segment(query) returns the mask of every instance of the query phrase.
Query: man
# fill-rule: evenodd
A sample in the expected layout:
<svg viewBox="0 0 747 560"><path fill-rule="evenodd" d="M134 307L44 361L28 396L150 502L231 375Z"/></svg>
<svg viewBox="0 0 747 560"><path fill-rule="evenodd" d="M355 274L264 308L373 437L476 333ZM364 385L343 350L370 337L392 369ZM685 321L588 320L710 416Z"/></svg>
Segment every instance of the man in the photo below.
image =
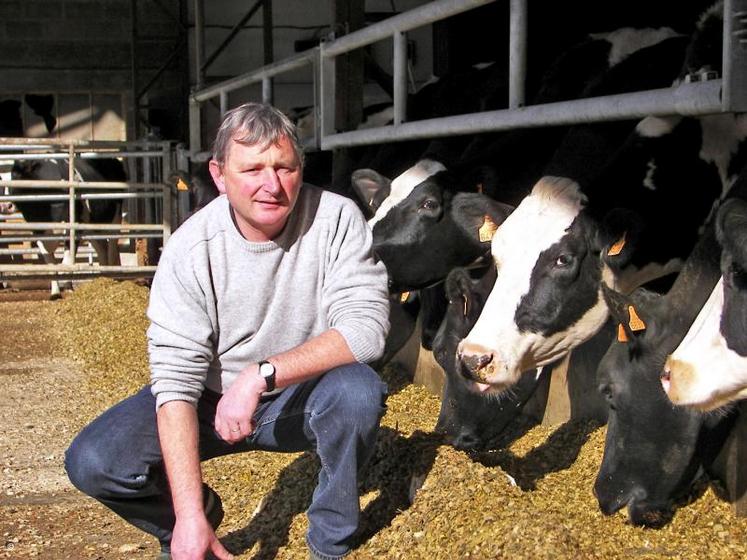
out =
<svg viewBox="0 0 747 560"><path fill-rule="evenodd" d="M162 255L150 292L148 341L152 384L103 414L79 434L66 453L66 466L71 482L134 525L158 537L162 547L161 558L202 559L210 552L219 559L231 558L214 533L224 514L217 494L202 482L200 461L221 455L255 449L289 451L315 449L323 465L308 513L307 541L311 558L331 559L345 556L359 521L358 474L372 453L384 406L386 387L366 363L380 357L389 325L386 270L372 258L370 230L354 202L302 182L302 153L293 125L281 112L267 105L248 103L228 112L217 134L209 170L222 195L187 220L172 236Z"/></svg>

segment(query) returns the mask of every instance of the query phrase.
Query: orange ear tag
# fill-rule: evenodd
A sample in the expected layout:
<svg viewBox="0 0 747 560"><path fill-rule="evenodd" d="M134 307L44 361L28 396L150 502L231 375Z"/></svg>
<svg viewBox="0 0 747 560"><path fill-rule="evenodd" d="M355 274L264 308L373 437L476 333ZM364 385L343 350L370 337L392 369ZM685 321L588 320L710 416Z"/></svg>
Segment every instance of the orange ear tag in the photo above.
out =
<svg viewBox="0 0 747 560"><path fill-rule="evenodd" d="M409 291L405 292L402 292L400 295L400 303L405 303L407 300L409 296Z"/></svg>
<svg viewBox="0 0 747 560"><path fill-rule="evenodd" d="M628 308L630 318L628 327L633 331L645 330L646 326L644 322L640 318L637 314L635 309L631 304Z"/></svg>
<svg viewBox="0 0 747 560"><path fill-rule="evenodd" d="M180 177L177 182L176 187L178 191L184 191L189 190L188 186Z"/></svg>
<svg viewBox="0 0 747 560"><path fill-rule="evenodd" d="M625 238L626 234L624 233L622 237L609 248L607 255L610 256L615 256L619 254L625 246L626 240Z"/></svg>
<svg viewBox="0 0 747 560"><path fill-rule="evenodd" d="M618 327L617 340L622 343L628 342L629 340L623 325L619 323Z"/></svg>
<svg viewBox="0 0 747 560"><path fill-rule="evenodd" d="M498 227L489 216L486 215L483 222L478 231L479 237L479 242L487 242L491 240L498 228Z"/></svg>

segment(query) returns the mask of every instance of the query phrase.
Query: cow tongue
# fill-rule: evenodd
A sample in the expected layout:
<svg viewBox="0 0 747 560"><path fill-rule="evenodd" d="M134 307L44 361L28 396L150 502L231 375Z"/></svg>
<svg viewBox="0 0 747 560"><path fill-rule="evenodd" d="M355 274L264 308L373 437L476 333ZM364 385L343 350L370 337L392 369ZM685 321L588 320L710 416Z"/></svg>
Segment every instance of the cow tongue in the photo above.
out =
<svg viewBox="0 0 747 560"><path fill-rule="evenodd" d="M491 385L477 382L475 382L475 384L478 389L481 393L484 393L488 391L491 387Z"/></svg>

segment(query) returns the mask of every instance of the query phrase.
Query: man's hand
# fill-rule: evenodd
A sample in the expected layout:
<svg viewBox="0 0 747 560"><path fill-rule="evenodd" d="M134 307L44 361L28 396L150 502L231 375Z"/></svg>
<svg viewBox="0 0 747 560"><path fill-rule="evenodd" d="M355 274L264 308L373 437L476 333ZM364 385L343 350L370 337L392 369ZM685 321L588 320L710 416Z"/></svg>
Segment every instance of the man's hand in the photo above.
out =
<svg viewBox="0 0 747 560"><path fill-rule="evenodd" d="M225 549L216 536L214 531L204 515L182 519L177 518L172 535L171 546L171 555L174 560L204 560L207 552L211 552L218 560L231 560L235 558Z"/></svg>
<svg viewBox="0 0 747 560"><path fill-rule="evenodd" d="M257 364L252 364L244 370L220 399L216 409L215 424L215 429L222 439L232 444L244 439L253 433L255 428L253 417L260 398L266 387L266 382L259 374Z"/></svg>

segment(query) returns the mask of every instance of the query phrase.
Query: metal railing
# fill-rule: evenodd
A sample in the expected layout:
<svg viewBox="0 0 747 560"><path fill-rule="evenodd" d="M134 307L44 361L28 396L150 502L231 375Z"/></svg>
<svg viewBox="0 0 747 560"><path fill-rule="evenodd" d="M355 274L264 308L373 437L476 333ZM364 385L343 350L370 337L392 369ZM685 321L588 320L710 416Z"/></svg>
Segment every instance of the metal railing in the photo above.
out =
<svg viewBox="0 0 747 560"><path fill-rule="evenodd" d="M175 149L171 142L92 142L69 140L18 138L0 138L0 164L6 162L7 169L14 160L65 159L69 180L51 181L0 179L0 193L0 202L29 202L50 203L68 200L68 219L64 221L44 222L24 221L21 214L15 214L0 222L0 255L6 258L23 257L20 262L0 263L0 281L23 279L70 279L103 276L122 278L147 278L154 274L159 250L166 242L180 218L174 187L166 182L174 166ZM79 159L118 158L127 169L128 181L85 181L76 176L75 161ZM138 260L147 264L105 264L94 262L92 250L79 251L80 246L94 240L109 240L124 248L123 253L135 253L138 245L148 247L141 251ZM124 220L113 223L92 223L77 215L76 202L89 200L122 200ZM59 243L73 256L83 256L88 262L68 264L39 264L26 256L38 256L45 251L37 247L37 242ZM67 192L46 194L50 190ZM24 189L21 194L12 189Z"/></svg>
<svg viewBox="0 0 747 560"><path fill-rule="evenodd" d="M368 144L505 130L510 128L571 124L677 114L692 115L747 111L747 0L724 0L723 76L710 81L685 83L680 86L641 92L530 106L524 106L524 78L526 74L527 0L510 0L509 81L509 104L508 109L416 121L406 123L406 42L403 35L408 31L490 3L496 0L437 0L390 18L280 61L195 92L190 97L190 153L195 154L202 150L201 103L218 96L222 115L227 109L227 95L231 91L269 79L276 75L308 65L313 67L313 91L316 128L311 147L322 150ZM394 121L392 125L353 131L335 132L333 119L335 114L335 57L387 38L392 38L394 51Z"/></svg>

